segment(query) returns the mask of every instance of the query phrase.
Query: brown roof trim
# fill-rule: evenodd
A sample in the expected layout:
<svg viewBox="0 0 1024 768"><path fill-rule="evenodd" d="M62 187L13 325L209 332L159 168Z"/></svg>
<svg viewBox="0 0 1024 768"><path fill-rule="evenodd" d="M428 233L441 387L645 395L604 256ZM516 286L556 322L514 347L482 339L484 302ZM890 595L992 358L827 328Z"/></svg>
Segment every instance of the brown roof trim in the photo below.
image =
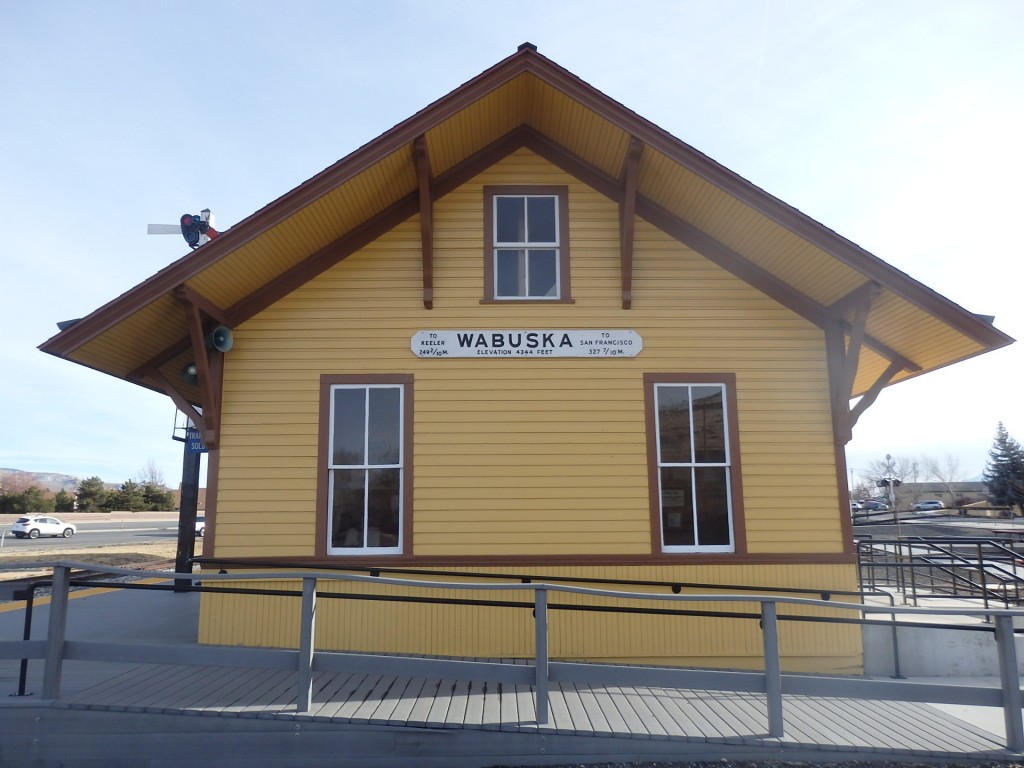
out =
<svg viewBox="0 0 1024 768"><path fill-rule="evenodd" d="M230 326L237 326L290 293L313 277L335 265L412 216L420 211L418 191L413 191L359 226L300 262L253 293L231 306L227 311Z"/></svg>
<svg viewBox="0 0 1024 768"><path fill-rule="evenodd" d="M523 46L516 52L261 209L221 235L90 314L80 322L39 345L42 351L62 357L117 324L121 319L164 294L288 218L302 208L416 139L435 125L525 72L560 90L636 138L859 271L899 295L926 310L991 349L1012 343L1013 339L967 311L722 166L536 52L531 46Z"/></svg>
<svg viewBox="0 0 1024 768"><path fill-rule="evenodd" d="M308 281L422 210L419 191L415 190L372 218L293 267L259 290L238 302L226 311L232 326L242 323ZM431 182L432 199L437 200L483 170L522 146L521 131L512 131L447 171L433 178Z"/></svg>
<svg viewBox="0 0 1024 768"><path fill-rule="evenodd" d="M185 282L213 264L272 228L309 204L413 141L432 126L478 100L525 70L524 57L539 55L531 48L524 48L350 154L297 187L252 214L211 241L173 263L142 283L99 308L73 326L40 345L42 351L62 357L106 331L126 316Z"/></svg>
<svg viewBox="0 0 1024 768"><path fill-rule="evenodd" d="M528 71L560 90L649 146L733 196L776 223L786 228L910 302L923 308L985 346L997 347L1012 343L1013 339L963 308L757 186L640 116L539 54L528 62Z"/></svg>
<svg viewBox="0 0 1024 768"><path fill-rule="evenodd" d="M411 193L316 253L308 257L256 291L237 302L223 313L223 324L235 327L271 305L308 281L412 216L422 207L418 192ZM436 200L523 145L524 130L517 128L431 181L432 198ZM146 370L162 365L190 347L189 339L183 339L157 354L137 369L128 374L127 379L137 380Z"/></svg>

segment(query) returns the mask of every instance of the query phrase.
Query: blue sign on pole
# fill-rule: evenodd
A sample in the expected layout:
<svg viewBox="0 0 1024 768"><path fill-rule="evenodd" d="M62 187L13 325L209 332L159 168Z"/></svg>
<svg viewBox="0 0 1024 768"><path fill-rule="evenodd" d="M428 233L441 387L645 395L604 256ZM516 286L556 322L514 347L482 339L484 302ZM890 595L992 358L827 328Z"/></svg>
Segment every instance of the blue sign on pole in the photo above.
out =
<svg viewBox="0 0 1024 768"><path fill-rule="evenodd" d="M209 450L204 446L199 432L195 427L189 426L186 430L185 448L187 453L205 453Z"/></svg>

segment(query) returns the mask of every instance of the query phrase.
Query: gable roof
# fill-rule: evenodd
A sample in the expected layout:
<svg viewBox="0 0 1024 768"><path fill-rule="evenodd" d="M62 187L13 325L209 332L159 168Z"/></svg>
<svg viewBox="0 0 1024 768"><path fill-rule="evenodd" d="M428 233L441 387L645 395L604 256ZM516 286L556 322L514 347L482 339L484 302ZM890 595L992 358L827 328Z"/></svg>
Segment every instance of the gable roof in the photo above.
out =
<svg viewBox="0 0 1024 768"><path fill-rule="evenodd" d="M523 145L620 203L626 195L634 212L824 329L835 322L850 339L864 340L852 366L849 392L856 395L990 351L1014 341L983 318L974 315L720 165L597 90L524 44L518 51L164 269L45 342L40 350L149 387L145 372L158 369L176 383L181 366L192 358L190 328L182 303L184 298L218 323L234 327L422 209L421 190L435 200ZM196 392L184 392L194 403Z"/></svg>

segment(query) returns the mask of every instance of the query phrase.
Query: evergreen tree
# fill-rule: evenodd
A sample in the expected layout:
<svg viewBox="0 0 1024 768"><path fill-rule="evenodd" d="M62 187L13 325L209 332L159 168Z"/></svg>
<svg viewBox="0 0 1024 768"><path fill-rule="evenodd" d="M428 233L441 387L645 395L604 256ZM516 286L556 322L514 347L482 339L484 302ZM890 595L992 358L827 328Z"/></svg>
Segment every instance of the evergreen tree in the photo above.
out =
<svg viewBox="0 0 1024 768"><path fill-rule="evenodd" d="M75 500L73 496L63 489L62 489L57 492L54 499L55 505L55 511L58 513L69 513L74 511Z"/></svg>
<svg viewBox="0 0 1024 768"><path fill-rule="evenodd" d="M21 515L52 514L54 510L54 499L47 497L44 491L35 486L31 486L24 490L16 492L7 492L0 494L0 512L11 514Z"/></svg>
<svg viewBox="0 0 1024 768"><path fill-rule="evenodd" d="M174 497L172 492L158 484L151 483L147 483L143 485L142 491L145 502L145 509L153 511L169 511L175 509Z"/></svg>
<svg viewBox="0 0 1024 768"><path fill-rule="evenodd" d="M989 453L989 461L986 466L984 476L992 501L999 505L1024 505L1024 448L1013 438L1009 435L1001 421L998 425L993 445Z"/></svg>
<svg viewBox="0 0 1024 768"><path fill-rule="evenodd" d="M122 484L119 490L109 494L103 506L111 510L128 511L137 512L146 508L143 488L133 481L129 480Z"/></svg>
<svg viewBox="0 0 1024 768"><path fill-rule="evenodd" d="M79 486L77 495L80 512L99 512L104 506L109 493L100 477L93 476L81 482Z"/></svg>

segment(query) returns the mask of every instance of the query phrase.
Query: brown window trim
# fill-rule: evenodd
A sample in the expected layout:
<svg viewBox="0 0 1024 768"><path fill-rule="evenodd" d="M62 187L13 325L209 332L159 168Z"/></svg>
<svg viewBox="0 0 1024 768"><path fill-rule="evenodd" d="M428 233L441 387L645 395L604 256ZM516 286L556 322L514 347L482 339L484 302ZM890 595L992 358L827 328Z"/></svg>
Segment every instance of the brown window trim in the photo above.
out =
<svg viewBox="0 0 1024 768"><path fill-rule="evenodd" d="M724 384L726 391L726 411L729 423L728 434L730 454L730 482L732 498L733 553L713 555L715 557L728 558L746 554L747 549L742 488L742 477L736 397L736 377L734 373L646 373L643 374L647 447L651 548L652 554L660 558L680 560L709 557L707 553L663 552L661 545L661 525L655 403L654 388L656 384L692 384L715 383Z"/></svg>
<svg viewBox="0 0 1024 768"><path fill-rule="evenodd" d="M319 426L317 464L317 486L315 552L316 558L332 562L367 563L368 555L328 555L329 487L329 474L327 458L330 450L330 394L332 386L338 384L398 384L403 385L403 476L401 533L402 553L387 557L400 559L413 555L413 512L414 462L413 452L414 376L410 374L322 374L320 378Z"/></svg>
<svg viewBox="0 0 1024 768"><path fill-rule="evenodd" d="M568 185L489 185L484 187L484 296L480 304L520 304L524 303L545 304L574 303L571 293L570 276L570 259L568 209ZM559 235L559 275L560 295L557 299L515 298L497 299L496 294L494 267L494 224L493 219L494 197L501 195L554 195L558 197Z"/></svg>

